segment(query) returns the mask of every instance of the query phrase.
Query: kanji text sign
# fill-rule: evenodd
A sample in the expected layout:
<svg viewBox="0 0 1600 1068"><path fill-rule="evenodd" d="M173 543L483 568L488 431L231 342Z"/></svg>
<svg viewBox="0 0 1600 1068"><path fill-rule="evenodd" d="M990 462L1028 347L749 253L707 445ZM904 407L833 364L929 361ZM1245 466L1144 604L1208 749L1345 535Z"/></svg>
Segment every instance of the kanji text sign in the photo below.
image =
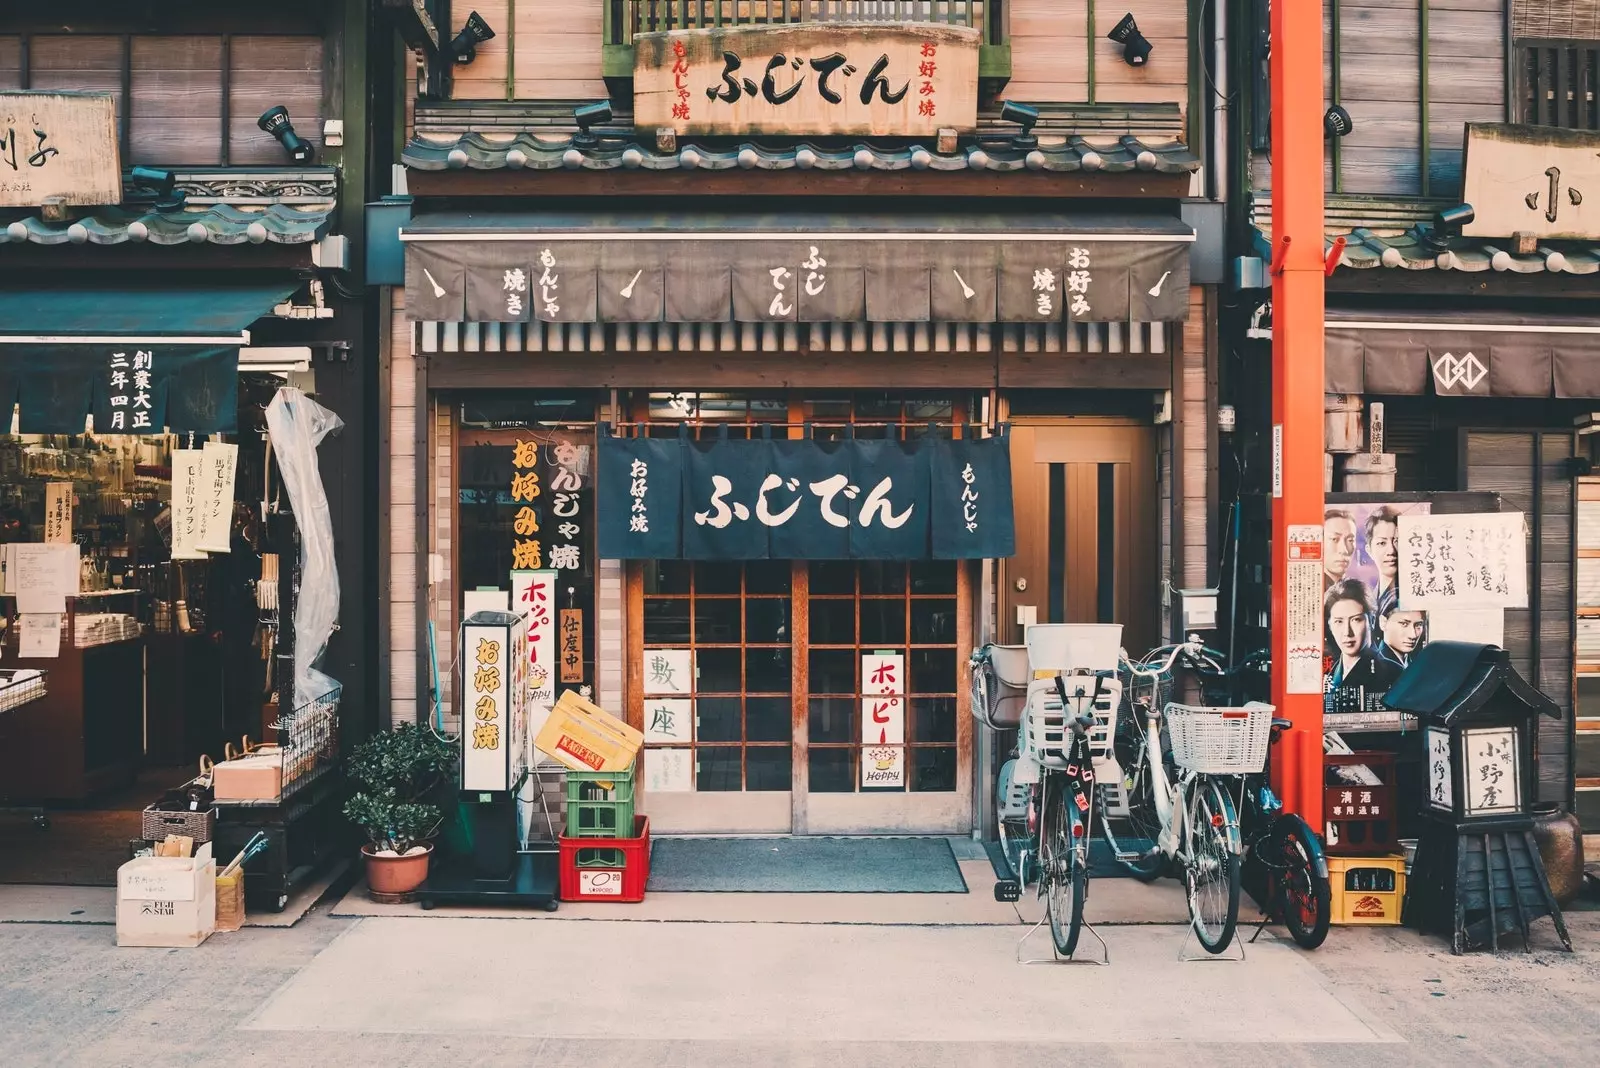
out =
<svg viewBox="0 0 1600 1068"><path fill-rule="evenodd" d="M969 131L976 127L979 29L935 24L836 24L736 26L635 35L635 124L643 129L666 127L683 134L855 135L889 136L934 135L941 127Z"/></svg>
<svg viewBox="0 0 1600 1068"><path fill-rule="evenodd" d="M40 207L47 198L59 197L69 206L101 206L119 204L122 198L121 167L113 98L109 94L43 91L0 92L0 207Z"/></svg>

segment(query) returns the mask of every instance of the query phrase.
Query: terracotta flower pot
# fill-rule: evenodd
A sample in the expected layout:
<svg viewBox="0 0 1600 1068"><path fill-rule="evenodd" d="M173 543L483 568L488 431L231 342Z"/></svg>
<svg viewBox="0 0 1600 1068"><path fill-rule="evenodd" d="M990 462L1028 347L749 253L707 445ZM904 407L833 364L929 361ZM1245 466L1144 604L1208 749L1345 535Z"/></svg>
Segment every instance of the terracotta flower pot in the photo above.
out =
<svg viewBox="0 0 1600 1068"><path fill-rule="evenodd" d="M415 846L405 855L379 855L370 844L363 846L361 850L366 862L367 883L370 891L385 894L408 894L421 885L427 877L432 844Z"/></svg>

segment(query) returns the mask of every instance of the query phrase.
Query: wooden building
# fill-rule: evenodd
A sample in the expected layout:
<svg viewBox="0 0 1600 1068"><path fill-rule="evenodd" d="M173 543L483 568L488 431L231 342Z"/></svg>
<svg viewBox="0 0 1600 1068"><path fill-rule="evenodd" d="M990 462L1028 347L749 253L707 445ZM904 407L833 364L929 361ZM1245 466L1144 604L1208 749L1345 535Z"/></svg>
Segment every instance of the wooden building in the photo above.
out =
<svg viewBox="0 0 1600 1068"><path fill-rule="evenodd" d="M262 508L263 406L287 378L341 417L345 430L320 447L320 468L332 507L343 610L322 668L343 684L342 726L345 739L358 739L372 728L371 449L368 432L377 326L361 276L372 129L366 77L370 17L365 2L295 0L258 8L182 1L159 4L65 0L52 4L11 5L0 29L0 268L6 425L21 390L21 432L82 436L91 393L79 363L130 346L179 365L197 345L216 358L217 376L186 384L173 377L157 393L180 443L194 447L214 429L243 446L235 499ZM61 685L82 691L85 721L73 738L56 738L64 724L25 723L26 709L0 723L8 762L0 792L19 799L82 798L127 779L141 763L192 768L202 752L221 759L224 742L264 736L264 671L254 595L261 561L243 550L187 565L197 617L202 572L215 595L206 627L175 627L163 611L183 589L139 591L148 663L113 676L85 667L83 679ZM114 411L96 418L96 435L124 433ZM205 420L175 413L202 404L226 407ZM129 434L161 434L159 420L125 425ZM262 123L276 108L290 128L279 135ZM29 400L29 389L61 401L47 411ZM99 411L103 376L96 370L93 409ZM151 516L171 502L153 490ZM77 531L86 553L100 534Z"/></svg>
<svg viewBox="0 0 1600 1068"><path fill-rule="evenodd" d="M1125 10L1040 0L653 3L649 0L480 0L469 62L467 5L421 4L428 17L400 15L412 46L402 180L382 204L390 324L383 368L384 683L392 722L462 715L456 634L466 611L552 581L560 630L548 692L580 687L646 732L644 807L657 831L974 833L990 825L996 745L970 717L966 660L982 642L1020 643L1023 622L1120 622L1135 653L1172 635L1173 589L1214 585L1216 283L1221 280L1221 214L1211 149L1223 132L1201 86L1221 77L1205 6L1158 0L1135 12L1147 55L1108 39ZM836 544L761 533L736 545L689 472L669 547L658 558L608 558L630 536L629 485L595 485L612 441L666 441L673 456L728 458L734 524L770 520L799 479L736 458L758 450L802 467L855 448L851 537ZM887 477L859 457L986 441L1003 445L1015 542L978 559L941 545L962 522L958 504L914 548L857 542Z"/></svg>
<svg viewBox="0 0 1600 1068"><path fill-rule="evenodd" d="M1348 132L1329 134L1326 174L1328 466L1331 511L1361 500L1409 506L1435 494L1472 493L1526 517L1527 601L1481 635L1508 648L1522 675L1557 702L1565 715L1540 725L1541 798L1577 807L1589 830L1600 829L1600 709L1595 703L1592 593L1585 582L1596 533L1585 509L1592 438L1586 428L1600 390L1600 324L1592 304L1600 283L1600 237L1583 197L1599 144L1594 62L1600 45L1600 9L1590 0L1422 0L1326 0L1325 81L1331 122L1348 122ZM1236 115L1233 170L1239 181L1232 221L1238 313L1224 325L1224 393L1241 407L1240 465L1225 463L1228 497L1240 494L1246 518L1237 630L1254 641L1267 606L1247 578L1269 551L1248 518L1265 509L1270 460L1264 421L1268 403L1257 373L1269 364L1272 189L1264 56L1267 11L1265 2L1235 7L1233 65L1247 105ZM1363 537L1352 566L1370 568Z"/></svg>

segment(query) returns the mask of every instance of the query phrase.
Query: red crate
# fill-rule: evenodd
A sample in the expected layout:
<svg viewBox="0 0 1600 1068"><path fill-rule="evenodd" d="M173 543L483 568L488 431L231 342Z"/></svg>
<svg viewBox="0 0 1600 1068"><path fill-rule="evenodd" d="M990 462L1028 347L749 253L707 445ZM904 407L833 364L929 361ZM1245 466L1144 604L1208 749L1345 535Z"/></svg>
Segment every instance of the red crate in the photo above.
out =
<svg viewBox="0 0 1600 1068"><path fill-rule="evenodd" d="M560 899L567 902L582 901L637 903L644 899L649 876L650 844L648 816L639 815L634 818L635 838L569 837L563 834L559 840L560 854L559 875Z"/></svg>
<svg viewBox="0 0 1600 1068"><path fill-rule="evenodd" d="M1331 856L1383 855L1398 850L1394 754L1378 751L1359 751L1352 754L1325 754L1324 817L1328 825L1325 831L1325 852ZM1380 784L1354 784L1340 781L1334 768L1365 766L1380 780Z"/></svg>

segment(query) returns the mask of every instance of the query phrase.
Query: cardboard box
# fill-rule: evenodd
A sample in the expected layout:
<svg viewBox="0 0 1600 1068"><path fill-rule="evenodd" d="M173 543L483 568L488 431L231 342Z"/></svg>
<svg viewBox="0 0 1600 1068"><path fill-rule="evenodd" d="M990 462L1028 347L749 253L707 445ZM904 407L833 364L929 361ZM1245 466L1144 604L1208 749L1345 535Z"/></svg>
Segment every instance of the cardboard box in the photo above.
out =
<svg viewBox="0 0 1600 1068"><path fill-rule="evenodd" d="M116 945L121 946L191 948L204 942L216 927L216 868L210 843L205 843L189 858L140 857L124 863L118 870L116 912Z"/></svg>
<svg viewBox="0 0 1600 1068"><path fill-rule="evenodd" d="M570 690L559 698L534 743L537 749L571 770L588 771L621 771L632 765L643 742L642 733Z"/></svg>
<svg viewBox="0 0 1600 1068"><path fill-rule="evenodd" d="M268 801L278 799L281 793L283 759L281 751L275 748L269 751L259 751L246 756L216 764L213 770L213 793L215 801Z"/></svg>

